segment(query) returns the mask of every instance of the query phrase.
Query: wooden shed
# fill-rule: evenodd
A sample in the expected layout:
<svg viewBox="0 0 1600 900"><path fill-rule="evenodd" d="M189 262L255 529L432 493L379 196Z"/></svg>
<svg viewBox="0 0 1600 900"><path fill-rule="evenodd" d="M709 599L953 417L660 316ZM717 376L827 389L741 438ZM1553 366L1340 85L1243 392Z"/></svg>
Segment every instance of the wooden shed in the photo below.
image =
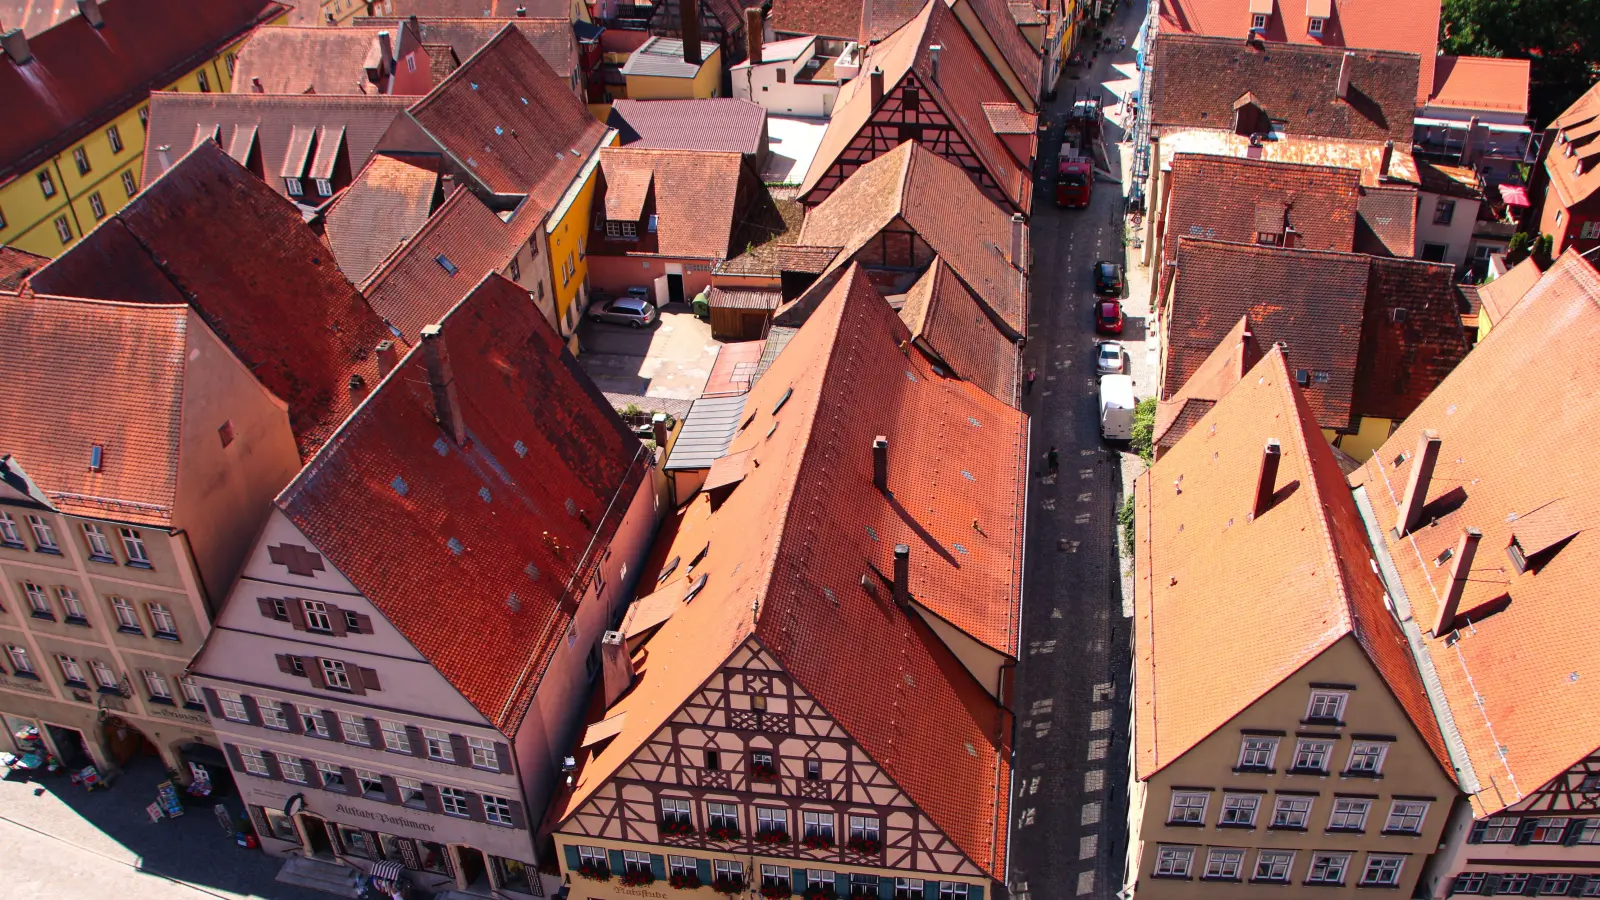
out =
<svg viewBox="0 0 1600 900"><path fill-rule="evenodd" d="M769 290L712 286L708 298L712 336L715 340L730 341L758 340L764 337L773 312L783 302L780 290Z"/></svg>

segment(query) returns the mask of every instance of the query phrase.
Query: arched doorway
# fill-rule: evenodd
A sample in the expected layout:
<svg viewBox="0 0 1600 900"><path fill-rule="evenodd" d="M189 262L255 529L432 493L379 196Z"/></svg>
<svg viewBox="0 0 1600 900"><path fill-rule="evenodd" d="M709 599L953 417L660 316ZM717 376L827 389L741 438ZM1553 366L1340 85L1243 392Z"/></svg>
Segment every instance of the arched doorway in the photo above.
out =
<svg viewBox="0 0 1600 900"><path fill-rule="evenodd" d="M136 726L116 716L110 716L102 724L103 737L108 752L118 768L126 768L139 757L146 756L159 757L159 751Z"/></svg>

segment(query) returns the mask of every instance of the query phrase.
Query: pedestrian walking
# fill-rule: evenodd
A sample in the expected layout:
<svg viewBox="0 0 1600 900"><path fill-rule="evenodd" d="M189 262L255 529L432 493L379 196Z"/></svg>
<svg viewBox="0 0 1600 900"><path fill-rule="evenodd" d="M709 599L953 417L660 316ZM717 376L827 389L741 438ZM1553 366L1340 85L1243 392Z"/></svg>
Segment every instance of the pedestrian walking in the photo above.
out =
<svg viewBox="0 0 1600 900"><path fill-rule="evenodd" d="M1053 476L1057 474L1059 470L1059 455L1057 446L1052 445L1046 455L1047 470L1045 474Z"/></svg>
<svg viewBox="0 0 1600 900"><path fill-rule="evenodd" d="M1033 388L1036 377L1036 370L1030 366L1025 376L1025 393L1030 395Z"/></svg>

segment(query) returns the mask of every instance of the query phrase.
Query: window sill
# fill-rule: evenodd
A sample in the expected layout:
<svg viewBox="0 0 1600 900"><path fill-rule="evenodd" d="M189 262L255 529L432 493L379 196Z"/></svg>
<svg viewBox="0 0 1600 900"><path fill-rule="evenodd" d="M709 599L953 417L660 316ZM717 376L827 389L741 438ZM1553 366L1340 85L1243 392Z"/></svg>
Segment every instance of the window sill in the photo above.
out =
<svg viewBox="0 0 1600 900"><path fill-rule="evenodd" d="M31 612L31 617L35 619L54 621L56 620L53 613L35 610Z"/></svg>
<svg viewBox="0 0 1600 900"><path fill-rule="evenodd" d="M1213 883L1240 883L1242 879L1238 877L1208 876L1201 876L1200 879L1202 882Z"/></svg>
<svg viewBox="0 0 1600 900"><path fill-rule="evenodd" d="M1276 769L1267 767L1236 767L1232 769L1234 774L1250 774L1271 775L1276 774Z"/></svg>
<svg viewBox="0 0 1600 900"><path fill-rule="evenodd" d="M148 700L149 703L167 706L174 706L176 705L171 698L149 697Z"/></svg>
<svg viewBox="0 0 1600 900"><path fill-rule="evenodd" d="M1313 887L1340 888L1344 886L1343 882L1339 881L1314 881L1309 880L1302 882L1303 886Z"/></svg>
<svg viewBox="0 0 1600 900"><path fill-rule="evenodd" d="M103 685L97 688L97 692L104 695L122 696L122 692L120 687L113 685Z"/></svg>
<svg viewBox="0 0 1600 900"><path fill-rule="evenodd" d="M1329 773L1325 770L1301 769L1289 769L1285 771L1285 776L1312 776L1325 778Z"/></svg>
<svg viewBox="0 0 1600 900"><path fill-rule="evenodd" d="M1202 828L1206 826L1203 821L1198 822L1176 821L1169 821L1165 824L1169 827L1180 828Z"/></svg>
<svg viewBox="0 0 1600 900"><path fill-rule="evenodd" d="M404 801L400 804L405 807L420 811L427 811L427 805L425 800L420 799L415 801Z"/></svg>
<svg viewBox="0 0 1600 900"><path fill-rule="evenodd" d="M63 555L59 549L53 548L37 547L34 552L47 555L51 555L59 557Z"/></svg>
<svg viewBox="0 0 1600 900"><path fill-rule="evenodd" d="M204 712L205 711L205 707L203 703L186 702L182 705L184 709L188 710Z"/></svg>
<svg viewBox="0 0 1600 900"><path fill-rule="evenodd" d="M1417 838L1421 836L1420 831L1405 831L1384 829L1378 833L1382 836L1406 837ZM1503 843L1511 843L1509 842L1500 842Z"/></svg>
<svg viewBox="0 0 1600 900"><path fill-rule="evenodd" d="M86 558L91 562L115 565L117 561L113 557L105 555L99 555L91 554Z"/></svg>
<svg viewBox="0 0 1600 900"><path fill-rule="evenodd" d="M1187 875L1165 874L1161 874L1153 873L1150 877L1153 879L1181 881L1193 880Z"/></svg>
<svg viewBox="0 0 1600 900"><path fill-rule="evenodd" d="M146 570L153 570L153 566L149 563L145 562L130 560L124 564L125 567Z"/></svg>
<svg viewBox="0 0 1600 900"><path fill-rule="evenodd" d="M145 635L142 628L135 626L119 625L117 629L119 633L139 636L144 637Z"/></svg>
<svg viewBox="0 0 1600 900"><path fill-rule="evenodd" d="M64 619L64 623L67 624L82 627L90 627L88 620L83 617L69 616Z"/></svg>
<svg viewBox="0 0 1600 900"><path fill-rule="evenodd" d="M1309 830L1304 826L1272 825L1267 828L1267 832L1284 832L1305 833Z"/></svg>
<svg viewBox="0 0 1600 900"><path fill-rule="evenodd" d="M1371 883L1360 883L1356 886L1363 889L1375 889L1398 890L1399 884Z"/></svg>
<svg viewBox="0 0 1600 900"><path fill-rule="evenodd" d="M1215 827L1219 829L1248 830L1252 830L1256 827L1254 823L1225 823L1219 822Z"/></svg>
<svg viewBox="0 0 1600 900"><path fill-rule="evenodd" d="M1340 777L1344 779L1357 778L1355 779L1380 780L1384 777L1382 773L1374 772L1347 772L1340 773Z"/></svg>
<svg viewBox="0 0 1600 900"><path fill-rule="evenodd" d="M178 634L169 632L155 631L150 635L156 639L174 642L181 642L181 638Z"/></svg>
<svg viewBox="0 0 1600 900"><path fill-rule="evenodd" d="M0 542L0 548L9 549L26 550L27 548L25 544L18 542L2 541L4 542Z"/></svg>
<svg viewBox="0 0 1600 900"><path fill-rule="evenodd" d="M66 680L62 683L65 687L78 690L90 690L89 685L84 681Z"/></svg>
<svg viewBox="0 0 1600 900"><path fill-rule="evenodd" d="M1346 724L1344 721L1327 718L1308 718L1300 720L1300 724L1308 726L1317 726L1324 727L1343 728ZM1305 882L1309 884L1312 882Z"/></svg>
<svg viewBox="0 0 1600 900"><path fill-rule="evenodd" d="M16 671L12 673L12 677L22 679L34 681L36 682L40 680L36 673L20 671Z"/></svg>
<svg viewBox="0 0 1600 900"><path fill-rule="evenodd" d="M1332 827L1325 829L1325 835L1361 835L1365 833L1364 828L1335 828Z"/></svg>

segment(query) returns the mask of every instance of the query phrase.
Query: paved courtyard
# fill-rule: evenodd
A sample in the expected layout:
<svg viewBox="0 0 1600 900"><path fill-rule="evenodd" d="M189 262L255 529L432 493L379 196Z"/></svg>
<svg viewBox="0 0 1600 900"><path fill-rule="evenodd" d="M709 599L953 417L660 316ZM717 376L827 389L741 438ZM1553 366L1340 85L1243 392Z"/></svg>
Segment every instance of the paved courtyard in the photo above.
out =
<svg viewBox="0 0 1600 900"><path fill-rule="evenodd" d="M697 399L704 390L721 345L711 337L710 324L693 316L686 304L668 304L662 308L659 322L646 329L585 320L579 327L580 363L603 392L689 400Z"/></svg>

